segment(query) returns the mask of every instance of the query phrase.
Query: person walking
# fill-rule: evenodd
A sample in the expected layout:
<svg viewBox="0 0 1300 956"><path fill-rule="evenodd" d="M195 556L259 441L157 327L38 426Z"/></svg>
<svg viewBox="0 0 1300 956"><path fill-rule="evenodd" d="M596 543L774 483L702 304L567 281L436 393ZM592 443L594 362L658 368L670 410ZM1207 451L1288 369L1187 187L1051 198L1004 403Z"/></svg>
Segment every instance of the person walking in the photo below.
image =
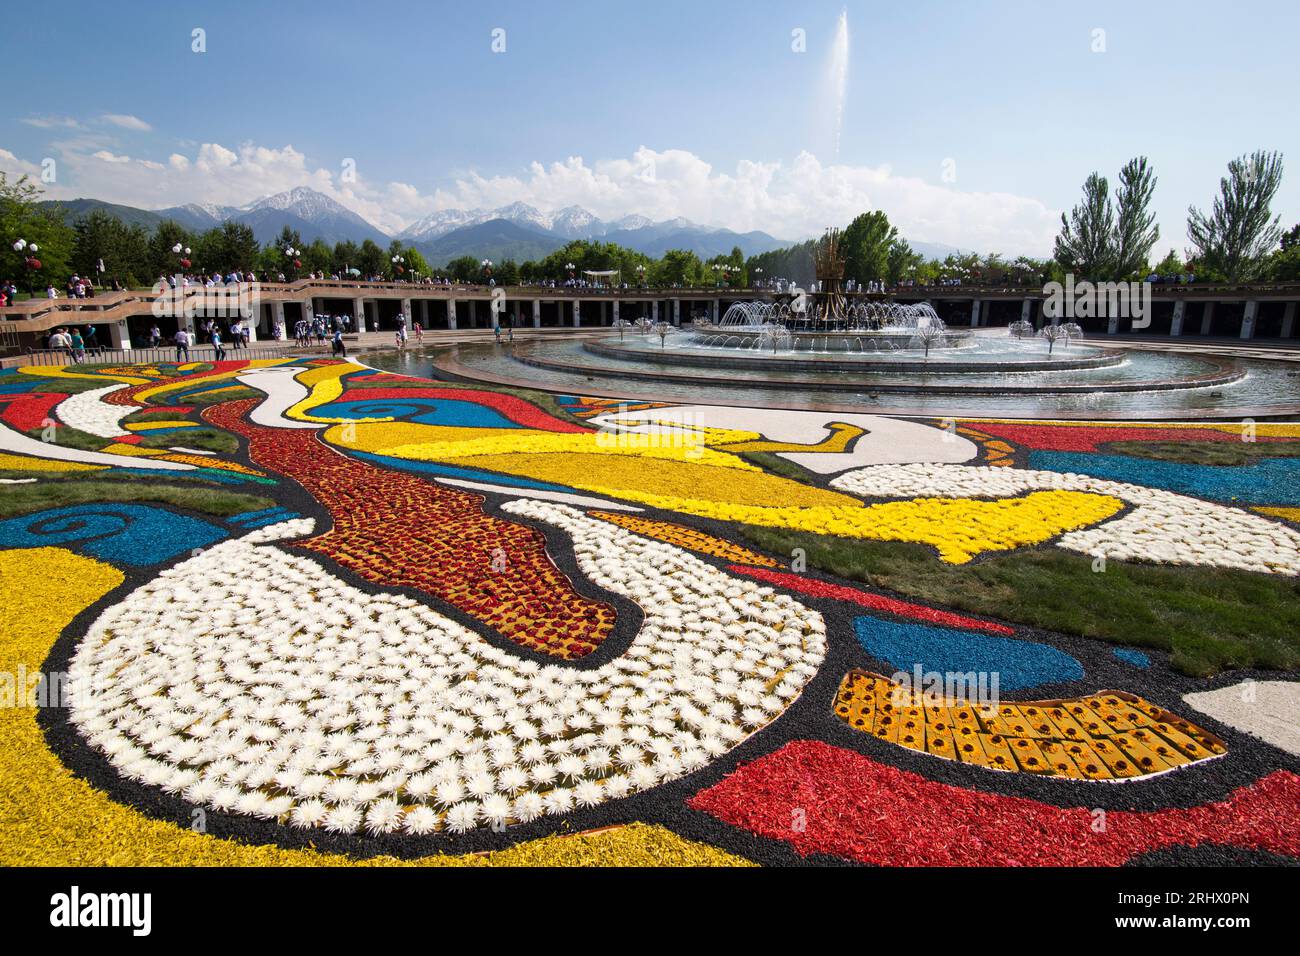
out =
<svg viewBox="0 0 1300 956"><path fill-rule="evenodd" d="M80 332L74 326L70 340L71 356L74 363L83 363L86 357L85 350L85 343Z"/></svg>
<svg viewBox="0 0 1300 956"><path fill-rule="evenodd" d="M219 329L214 326L211 333L211 343L215 351L215 361L224 361L227 356L223 347L221 335Z"/></svg>
<svg viewBox="0 0 1300 956"><path fill-rule="evenodd" d="M346 344L343 338L343 334L340 329L336 329L333 334L332 353L336 356L347 357Z"/></svg>
<svg viewBox="0 0 1300 956"><path fill-rule="evenodd" d="M175 335L174 340L176 351L176 360L177 364L189 361L189 350L191 343L190 335L186 329L180 328Z"/></svg>

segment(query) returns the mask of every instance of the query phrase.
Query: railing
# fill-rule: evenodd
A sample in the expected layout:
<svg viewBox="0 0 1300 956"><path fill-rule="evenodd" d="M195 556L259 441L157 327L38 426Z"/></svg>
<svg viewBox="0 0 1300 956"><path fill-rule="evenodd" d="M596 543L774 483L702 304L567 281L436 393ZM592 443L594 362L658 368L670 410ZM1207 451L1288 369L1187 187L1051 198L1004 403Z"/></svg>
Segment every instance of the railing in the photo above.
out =
<svg viewBox="0 0 1300 956"><path fill-rule="evenodd" d="M44 366L81 365L149 365L161 362L176 362L180 355L179 349L172 347L122 349L92 347L80 349L81 355L77 356L72 349L52 349L28 350L22 354L20 364ZM282 359L288 360L294 357L288 350L252 348L223 348L223 360ZM209 345L188 347L183 361L211 363L220 360L216 349Z"/></svg>

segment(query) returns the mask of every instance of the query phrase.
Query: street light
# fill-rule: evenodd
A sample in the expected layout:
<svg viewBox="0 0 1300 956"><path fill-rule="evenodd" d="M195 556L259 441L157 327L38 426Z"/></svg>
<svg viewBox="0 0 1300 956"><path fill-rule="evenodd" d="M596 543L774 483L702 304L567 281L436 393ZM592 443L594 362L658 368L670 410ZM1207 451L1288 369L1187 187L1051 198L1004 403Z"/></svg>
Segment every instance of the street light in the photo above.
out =
<svg viewBox="0 0 1300 956"><path fill-rule="evenodd" d="M400 255L395 255L390 258L393 266L394 279L405 271L404 266L405 258Z"/></svg>
<svg viewBox="0 0 1300 956"><path fill-rule="evenodd" d="M13 243L12 248L24 257L24 264L28 271L28 286L29 296L34 295L34 280L35 274L41 267L41 263L37 255L39 248L35 242L29 243L20 237Z"/></svg>

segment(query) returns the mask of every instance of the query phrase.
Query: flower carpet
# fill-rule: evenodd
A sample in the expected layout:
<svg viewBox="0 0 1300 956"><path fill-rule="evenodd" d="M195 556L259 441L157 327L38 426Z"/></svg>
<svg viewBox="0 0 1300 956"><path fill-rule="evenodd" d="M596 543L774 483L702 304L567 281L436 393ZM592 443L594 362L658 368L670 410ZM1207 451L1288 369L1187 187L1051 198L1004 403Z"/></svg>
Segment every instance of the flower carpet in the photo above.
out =
<svg viewBox="0 0 1300 956"><path fill-rule="evenodd" d="M0 371L0 699L0 859L11 865L1101 865L1298 861L1300 657L1300 425L1280 423L1161 425L918 419L601 399L409 378L346 361L304 359L156 365L33 367Z"/></svg>

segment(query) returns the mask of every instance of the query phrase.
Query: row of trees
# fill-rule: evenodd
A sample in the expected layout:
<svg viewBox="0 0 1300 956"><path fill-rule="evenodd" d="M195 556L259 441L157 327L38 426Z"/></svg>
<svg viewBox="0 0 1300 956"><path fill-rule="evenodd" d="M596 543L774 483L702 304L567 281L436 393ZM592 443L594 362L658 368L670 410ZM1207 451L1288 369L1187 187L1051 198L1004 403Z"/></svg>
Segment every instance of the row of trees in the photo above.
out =
<svg viewBox="0 0 1300 956"><path fill-rule="evenodd" d="M298 232L286 226L274 242L259 244L249 226L230 221L199 234L166 220L151 231L97 210L68 226L55 209L39 205L39 188L25 177L11 183L0 172L0 278L20 279L29 271L27 254L11 248L15 237L39 244L39 285L62 285L73 273L139 287L180 269L203 273L253 272L261 276L293 280L309 273L399 278L445 276L460 282L482 282L489 276L478 258L463 255L440 269L433 269L416 249L394 240L386 250L373 240L328 244L319 239L304 247ZM1084 183L1082 201L1063 217L1052 260L963 253L930 260L914 251L880 210L858 215L841 233L846 278L864 285L956 281L1031 285L1062 278L1066 272L1097 280L1138 279L1153 272L1149 258L1161 235L1151 208L1157 180L1146 157L1135 157L1121 168L1113 195L1107 178L1094 171ZM1300 280L1300 224L1285 233L1270 208L1281 182L1282 156L1258 151L1231 161L1209 213L1191 206L1187 227L1190 247L1182 257L1173 249L1153 270L1162 275L1192 272L1202 281ZM613 243L576 239L538 261L505 260L492 266L491 277L500 285L581 278L583 272L616 270L624 283L657 286L747 286L780 277L807 286L815 280L814 239L746 258L739 249L706 259L689 250L667 250L659 259ZM178 256L173 250L178 245L190 252Z"/></svg>
<svg viewBox="0 0 1300 956"><path fill-rule="evenodd" d="M1280 153L1259 151L1232 160L1208 213L1192 205L1188 211L1187 234L1190 245L1182 257L1174 249L1153 269L1157 274L1194 273L1199 280L1239 282L1263 279L1284 280L1300 279L1300 251L1296 250L1298 226L1283 236L1280 217L1270 211L1280 185L1284 167ZM1136 157L1119 170L1118 187L1112 198L1107 178L1094 171L1084 183L1082 201L1062 217L1062 229L1055 242L1055 261L1062 270L1095 280L1126 280L1143 278L1151 272L1150 254L1161 236L1151 206L1157 180L1146 157Z"/></svg>

